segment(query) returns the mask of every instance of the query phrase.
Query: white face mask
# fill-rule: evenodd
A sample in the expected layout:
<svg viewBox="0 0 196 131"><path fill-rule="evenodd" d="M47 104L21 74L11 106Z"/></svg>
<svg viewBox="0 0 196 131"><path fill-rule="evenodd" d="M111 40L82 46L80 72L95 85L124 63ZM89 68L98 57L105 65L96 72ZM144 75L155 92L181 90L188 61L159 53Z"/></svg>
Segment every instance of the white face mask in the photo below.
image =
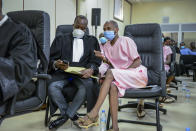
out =
<svg viewBox="0 0 196 131"><path fill-rule="evenodd" d="M79 29L74 29L72 33L74 38L78 38L79 39L83 38L83 37L85 33L83 30Z"/></svg>

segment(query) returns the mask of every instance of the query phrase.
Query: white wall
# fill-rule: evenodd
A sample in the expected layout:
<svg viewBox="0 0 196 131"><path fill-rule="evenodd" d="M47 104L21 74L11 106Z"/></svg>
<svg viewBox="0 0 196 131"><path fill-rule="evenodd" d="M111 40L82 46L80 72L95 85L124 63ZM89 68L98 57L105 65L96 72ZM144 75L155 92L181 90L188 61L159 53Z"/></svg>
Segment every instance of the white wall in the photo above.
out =
<svg viewBox="0 0 196 131"><path fill-rule="evenodd" d="M51 44L54 39L55 35L56 27L61 24L73 24L74 19L76 15L76 0L31 0L24 0L24 10L42 10L48 13L50 17L50 26L51 40ZM8 13L6 12L14 11L23 10L23 0L4 0L3 7L3 13ZM56 9L56 12L55 12L55 8ZM55 1L56 1L56 4L55 4ZM56 5L56 8L55 7L55 5Z"/></svg>
<svg viewBox="0 0 196 131"><path fill-rule="evenodd" d="M24 3L24 10L42 10L48 13L50 17L50 33L51 37L50 41L52 42L54 38L55 34L55 10L54 12L55 8L55 0L25 0Z"/></svg>
<svg viewBox="0 0 196 131"><path fill-rule="evenodd" d="M137 3L133 4L133 12L132 23L154 23L162 23L162 17L167 16L169 17L169 23L195 23L196 21L196 0L180 0L176 1L172 0L171 1L167 0L169 1L155 2Z"/></svg>
<svg viewBox="0 0 196 131"><path fill-rule="evenodd" d="M57 0L56 3L56 25L69 24L73 24L74 20L74 19L76 16L76 0Z"/></svg>
<svg viewBox="0 0 196 131"><path fill-rule="evenodd" d="M13 11L22 10L23 8L23 0L17 0L17 3L16 0L15 1L14 3L13 0L3 0L3 13L8 13L6 12Z"/></svg>
<svg viewBox="0 0 196 131"><path fill-rule="evenodd" d="M101 8L101 26L98 27L97 34L99 35L102 31L103 33L103 27L104 23L108 20L113 20L117 21L120 31L119 29L119 34L122 35L123 35L125 25L130 24L130 19L131 13L130 11L131 7L125 0L124 3L124 21L122 22L118 21L113 18L114 0L79 0L79 5L78 14L87 16L87 17L89 21L88 28L89 26L90 34L91 34L95 35L94 31L94 27L91 26L91 16L92 8Z"/></svg>
<svg viewBox="0 0 196 131"><path fill-rule="evenodd" d="M76 15L76 0L31 0L24 0L24 9L27 10L41 10L45 11L50 15L51 31L51 42L52 42L55 36L56 26L63 24L73 24L74 19ZM87 16L87 17L89 21L89 26L90 34L94 34L94 28L92 28L91 23L91 15L92 8L101 8L101 26L98 27L98 31L97 33L99 36L99 33L103 32L103 24L108 20L112 20L113 16L114 0L78 0L79 4L78 13L79 14ZM3 8L4 13L11 11L22 10L23 10L23 0L4 0L4 10ZM119 35L123 35L125 25L130 24L130 16L131 14L130 9L130 5L126 2L124 2L124 21L122 22L115 20L118 22L120 30L119 31ZM56 8L55 8L55 4L56 5Z"/></svg>

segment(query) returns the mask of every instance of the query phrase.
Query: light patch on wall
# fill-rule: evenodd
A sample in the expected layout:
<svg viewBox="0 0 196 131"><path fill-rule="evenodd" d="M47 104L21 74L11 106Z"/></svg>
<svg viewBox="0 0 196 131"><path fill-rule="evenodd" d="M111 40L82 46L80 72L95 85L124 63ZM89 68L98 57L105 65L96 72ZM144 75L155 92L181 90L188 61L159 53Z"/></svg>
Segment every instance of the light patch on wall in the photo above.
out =
<svg viewBox="0 0 196 131"><path fill-rule="evenodd" d="M162 23L169 23L169 16L163 16L162 19Z"/></svg>

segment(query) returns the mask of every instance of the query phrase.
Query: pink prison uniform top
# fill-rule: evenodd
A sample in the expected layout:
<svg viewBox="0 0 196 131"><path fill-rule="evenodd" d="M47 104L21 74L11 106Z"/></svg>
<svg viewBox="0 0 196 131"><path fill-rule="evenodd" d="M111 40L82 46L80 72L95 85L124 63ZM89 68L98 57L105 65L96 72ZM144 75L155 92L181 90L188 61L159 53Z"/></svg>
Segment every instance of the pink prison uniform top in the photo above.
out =
<svg viewBox="0 0 196 131"><path fill-rule="evenodd" d="M119 96L121 97L124 96L125 92L126 89L131 88L141 88L146 86L147 84L148 79L147 74L147 68L141 65L139 67L135 68L128 68L133 62L133 61L139 57L140 57L137 51L137 48L135 42L131 39L127 37L122 36L120 37L119 37L115 44L112 47L109 40L102 48L107 59L110 61L114 68L112 69L111 70L113 74L115 80L113 82L117 87L119 92ZM108 65L104 63L103 62L99 69L102 76L107 70L108 66Z"/></svg>
<svg viewBox="0 0 196 131"><path fill-rule="evenodd" d="M172 54L172 51L170 47L168 46L163 46L163 52L164 60L164 64L166 61L166 59L168 55ZM165 64L164 65L166 73L167 72L168 72L170 68L169 65Z"/></svg>

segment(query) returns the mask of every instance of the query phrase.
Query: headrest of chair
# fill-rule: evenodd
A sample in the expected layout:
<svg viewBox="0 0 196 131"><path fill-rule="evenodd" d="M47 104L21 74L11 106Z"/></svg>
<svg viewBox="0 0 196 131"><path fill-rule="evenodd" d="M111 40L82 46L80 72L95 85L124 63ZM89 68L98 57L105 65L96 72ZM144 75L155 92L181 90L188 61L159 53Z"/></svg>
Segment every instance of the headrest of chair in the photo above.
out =
<svg viewBox="0 0 196 131"><path fill-rule="evenodd" d="M29 27L29 28L33 34L36 41L40 46L44 52L47 58L49 59L49 54L48 47L50 47L50 20L49 16L46 12L40 11L27 10L25 11L16 11L7 13L7 15L15 21L18 21L23 23Z"/></svg>
<svg viewBox="0 0 196 131"><path fill-rule="evenodd" d="M140 54L142 62L142 66L143 65L148 68L148 72L149 84L160 84L160 72L164 70L163 61L163 49L161 39L161 29L159 25L160 24L136 24L132 25L127 25L125 28L124 35L132 38L135 42L137 46L138 53Z"/></svg>
<svg viewBox="0 0 196 131"><path fill-rule="evenodd" d="M148 24L140 24L128 25L125 27L124 36L130 36L128 35L135 36L151 36L157 32L160 27L160 25L155 23L150 23Z"/></svg>
<svg viewBox="0 0 196 131"><path fill-rule="evenodd" d="M195 61L196 63L196 56L194 55L181 55L180 58L181 61L183 61L183 64L187 65L190 64L194 64Z"/></svg>
<svg viewBox="0 0 196 131"><path fill-rule="evenodd" d="M56 30L56 36L59 35L64 35L68 33L71 33L73 30L73 25L59 25ZM85 33L85 34L89 35L89 31L88 26Z"/></svg>
<svg viewBox="0 0 196 131"><path fill-rule="evenodd" d="M170 47L172 51L171 58L171 62L175 62L176 60L176 50L174 46L168 46Z"/></svg>

